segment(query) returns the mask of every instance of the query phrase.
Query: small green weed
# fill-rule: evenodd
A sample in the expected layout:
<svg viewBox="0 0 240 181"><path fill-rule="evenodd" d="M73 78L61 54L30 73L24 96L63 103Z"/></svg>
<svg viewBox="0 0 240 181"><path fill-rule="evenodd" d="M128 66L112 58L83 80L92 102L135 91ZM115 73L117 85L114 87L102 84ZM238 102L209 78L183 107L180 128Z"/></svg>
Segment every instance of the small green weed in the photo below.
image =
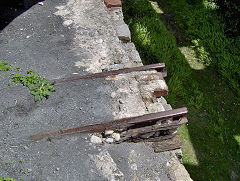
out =
<svg viewBox="0 0 240 181"><path fill-rule="evenodd" d="M8 178L2 177L1 179L0 177L0 181L16 181L16 180L12 178Z"/></svg>
<svg viewBox="0 0 240 181"><path fill-rule="evenodd" d="M29 88L30 92L30 94L34 96L34 101L36 102L43 99L44 97L47 99L49 98L51 93L55 91L54 86L55 82L50 83L48 79L42 77L35 73L35 70L31 69L27 70L26 74L24 74L20 73L21 69L19 65L15 68L15 72L12 72L9 76L9 78L12 80L9 80L9 85L11 88L14 84L18 84L19 83L28 88ZM3 61L0 60L0 71L13 71L13 65L10 65L8 66L7 62Z"/></svg>
<svg viewBox="0 0 240 181"><path fill-rule="evenodd" d="M21 70L19 66L17 67L16 68L16 72L11 73L8 77L12 80L9 81L9 85L11 88L14 84L18 84L19 83L29 88L30 92L30 94L34 96L34 100L35 102L41 100L45 97L47 99L48 99L51 93L55 91L54 86L55 83L49 83L49 80L38 75L38 73L37 75L33 69L31 69L27 70L26 74L24 74L20 73Z"/></svg>
<svg viewBox="0 0 240 181"><path fill-rule="evenodd" d="M27 169L24 169L22 173L26 175L27 173Z"/></svg>
<svg viewBox="0 0 240 181"><path fill-rule="evenodd" d="M12 70L11 66L12 68L12 65L8 66L8 64L4 61L0 60L0 71L11 71Z"/></svg>
<svg viewBox="0 0 240 181"><path fill-rule="evenodd" d="M194 45L192 47L195 51L199 62L205 64L203 65L209 66L211 62L211 59L209 54L202 45L201 47L200 44L200 40L198 39L194 40L192 40L192 42Z"/></svg>
<svg viewBox="0 0 240 181"><path fill-rule="evenodd" d="M6 165L12 165L13 163L13 161L8 161L10 162L6 162Z"/></svg>
<svg viewBox="0 0 240 181"><path fill-rule="evenodd" d="M19 160L19 163L24 163L24 160Z"/></svg>

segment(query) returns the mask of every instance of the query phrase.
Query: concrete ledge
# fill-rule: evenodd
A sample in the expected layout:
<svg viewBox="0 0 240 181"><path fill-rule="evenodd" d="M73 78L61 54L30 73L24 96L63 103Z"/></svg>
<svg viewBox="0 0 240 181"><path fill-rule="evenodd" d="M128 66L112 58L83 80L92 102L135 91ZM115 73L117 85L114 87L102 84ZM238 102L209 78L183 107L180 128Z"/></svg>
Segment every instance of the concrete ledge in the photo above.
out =
<svg viewBox="0 0 240 181"><path fill-rule="evenodd" d="M144 72L135 72L119 75L105 79L90 79L58 85L57 90L50 98L39 103L34 102L26 89L19 86L15 89L7 88L6 75L0 77L2 99L3 104L0 108L1 126L0 135L2 139L0 161L4 163L14 161L12 165L1 164L0 171L4 177L13 177L18 180L22 179L27 180L149 180L153 181L162 180L166 181L177 180L191 180L184 167L180 162L177 155L181 155L181 150L158 153L154 153L152 145L144 142L113 144L111 138L103 144L103 138L101 134L78 134L55 137L34 142L28 139L29 136L37 133L56 130L101 122L119 118L136 116L171 109L171 107L161 95L155 95L159 90L166 89L163 78L155 71L146 71ZM141 59L133 43L129 42L122 42L117 31L118 24L124 24L122 10L113 6L120 6L120 1L113 1L117 4L101 0L86 0L78 1L74 0L60 1L45 0L43 5L35 5L12 22L0 35L4 40L0 42L2 58L11 64L21 65L24 70L31 68L35 69L39 74L51 79L67 77L73 74L81 75L126 67L142 66ZM22 174L23 169L29 169L27 175ZM3 42L9 41L9 46ZM24 158L24 163L18 163ZM115 135L115 140L120 135Z"/></svg>

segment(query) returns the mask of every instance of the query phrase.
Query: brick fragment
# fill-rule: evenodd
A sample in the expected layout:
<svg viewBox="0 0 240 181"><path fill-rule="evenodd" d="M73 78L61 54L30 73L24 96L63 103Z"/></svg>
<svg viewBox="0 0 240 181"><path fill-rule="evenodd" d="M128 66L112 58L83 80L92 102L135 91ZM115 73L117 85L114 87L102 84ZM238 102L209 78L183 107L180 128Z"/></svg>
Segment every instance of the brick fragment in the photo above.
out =
<svg viewBox="0 0 240 181"><path fill-rule="evenodd" d="M104 0L104 2L107 7L107 8L116 7L121 7L122 5L122 4L121 0Z"/></svg>
<svg viewBox="0 0 240 181"><path fill-rule="evenodd" d="M156 153L172 150L174 150L182 147L182 144L180 140L179 136L176 136L170 139L165 140L158 142L154 142L152 145L154 149L154 150Z"/></svg>
<svg viewBox="0 0 240 181"><path fill-rule="evenodd" d="M167 88L163 89L160 88L156 88L156 90L155 88L153 94L158 98L160 98L162 96L167 96L168 94L168 89Z"/></svg>

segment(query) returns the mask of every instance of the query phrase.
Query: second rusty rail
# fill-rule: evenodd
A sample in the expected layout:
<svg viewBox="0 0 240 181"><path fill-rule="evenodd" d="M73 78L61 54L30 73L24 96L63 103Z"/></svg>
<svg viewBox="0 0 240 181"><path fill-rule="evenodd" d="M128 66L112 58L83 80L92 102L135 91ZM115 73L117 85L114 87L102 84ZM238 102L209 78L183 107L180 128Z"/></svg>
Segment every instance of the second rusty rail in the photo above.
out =
<svg viewBox="0 0 240 181"><path fill-rule="evenodd" d="M175 128L187 122L187 120L186 119L176 122L169 124L160 125L156 127L152 127L146 126L146 124L150 124L155 125L156 121L163 120L170 118L174 119L175 118L180 118L186 116L187 112L188 112L186 107L181 108L162 112L148 114L140 116L125 118L117 120L112 121L93 124L89 125L81 126L75 128L71 128L54 132L44 133L37 134L30 137L30 138L34 140L38 140L47 137L60 135L64 135L78 133L102 132L106 130L124 130L128 129L130 130L134 128L134 126L141 127L141 123L143 127L142 129L136 128L134 129L138 129L138 134L143 134L144 132L146 133L152 131ZM129 137L132 134L128 134Z"/></svg>

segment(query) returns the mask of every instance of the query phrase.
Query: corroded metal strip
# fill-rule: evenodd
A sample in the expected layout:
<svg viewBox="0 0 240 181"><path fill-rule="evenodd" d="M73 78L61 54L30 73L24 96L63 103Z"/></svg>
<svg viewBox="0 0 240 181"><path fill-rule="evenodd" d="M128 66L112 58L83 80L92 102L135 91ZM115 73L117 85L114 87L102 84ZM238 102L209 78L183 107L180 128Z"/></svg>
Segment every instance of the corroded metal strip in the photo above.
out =
<svg viewBox="0 0 240 181"><path fill-rule="evenodd" d="M155 153L161 152L173 150L178 149L182 147L182 144L180 140L179 136L176 136L171 139L164 140L160 142L154 142L152 145L153 148Z"/></svg>
<svg viewBox="0 0 240 181"><path fill-rule="evenodd" d="M130 140L134 142L136 143L141 142L143 141L144 142L158 142L169 139L173 138L173 137L177 135L175 134L171 134L173 135L167 135L155 137L145 139L143 138L134 138Z"/></svg>
<svg viewBox="0 0 240 181"><path fill-rule="evenodd" d="M130 127L134 125L149 122L155 122L159 120L164 120L164 119L180 117L185 116L188 112L186 106L182 108L177 109L161 112L148 114L140 116L134 117L130 117L112 121L99 123L83 126L79 126L79 127L62 130L55 132L46 133L38 134L31 136L30 138L34 140L38 140L46 137L59 135L63 135L77 133L102 132L108 129L116 130L121 129L125 129Z"/></svg>
<svg viewBox="0 0 240 181"><path fill-rule="evenodd" d="M188 111L186 107L182 107L184 108L180 108L167 111L160 112L147 114L141 116L126 118L117 121L126 122L129 124L137 124L147 122L152 122L160 120L162 120L170 118L174 118L181 117L186 115Z"/></svg>
<svg viewBox="0 0 240 181"><path fill-rule="evenodd" d="M151 126L147 126L133 129L129 129L126 133L126 136L130 138L133 138L142 137L140 136L148 133L153 133L157 131L167 130L174 129L175 129L184 124L188 122L186 117L181 117L179 121L174 121L170 123L166 123L162 124L159 125L155 124Z"/></svg>
<svg viewBox="0 0 240 181"><path fill-rule="evenodd" d="M81 79L98 78L110 76L114 76L115 75L128 73L138 71L155 70L163 70L164 72L163 76L166 75L166 70L164 70L165 66L165 63L157 63L159 64L154 64L137 67L128 68L118 69L120 70L115 70L104 72L97 73L84 75L77 75L66 78L56 79L52 80L55 81L56 83L67 82L76 81Z"/></svg>

